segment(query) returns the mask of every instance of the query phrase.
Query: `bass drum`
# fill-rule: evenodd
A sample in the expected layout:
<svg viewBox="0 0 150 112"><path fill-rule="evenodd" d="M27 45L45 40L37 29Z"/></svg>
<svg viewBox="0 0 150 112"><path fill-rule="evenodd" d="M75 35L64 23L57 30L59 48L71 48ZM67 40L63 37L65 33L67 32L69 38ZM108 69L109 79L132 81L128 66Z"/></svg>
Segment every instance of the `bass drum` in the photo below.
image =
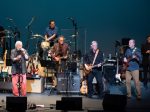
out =
<svg viewBox="0 0 150 112"><path fill-rule="evenodd" d="M50 47L50 43L46 41L42 41L44 42L41 42L41 48L44 49L48 49Z"/></svg>

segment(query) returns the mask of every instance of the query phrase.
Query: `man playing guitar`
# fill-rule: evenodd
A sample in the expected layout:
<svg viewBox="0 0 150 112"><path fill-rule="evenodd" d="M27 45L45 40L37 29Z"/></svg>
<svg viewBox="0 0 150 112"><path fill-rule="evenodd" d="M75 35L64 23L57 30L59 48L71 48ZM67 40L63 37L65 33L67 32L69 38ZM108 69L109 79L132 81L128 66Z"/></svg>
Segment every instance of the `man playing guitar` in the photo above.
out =
<svg viewBox="0 0 150 112"><path fill-rule="evenodd" d="M94 93L92 82L94 77L96 78L98 85L99 88L98 95L100 99L103 97L103 91L102 76L102 71L101 64L103 61L103 53L98 49L98 45L97 41L92 41L91 45L91 49L89 53L88 53L84 59L84 65L86 70L90 70L89 74L87 76L88 92L88 97L91 98L92 98L92 96Z"/></svg>
<svg viewBox="0 0 150 112"><path fill-rule="evenodd" d="M126 74L125 72L126 77L126 81L127 97L130 99L132 97L131 90L131 79L133 76L133 79L137 93L137 100L140 100L141 98L141 90L139 78L139 63L140 63L142 59L141 52L136 46L135 48L135 41L136 40L133 39L129 40L129 48L126 50L124 58L124 62L128 64L125 65L127 65Z"/></svg>
<svg viewBox="0 0 150 112"><path fill-rule="evenodd" d="M64 35L63 37L62 35L58 37L58 43L55 43L53 47L50 51L49 53L53 60L56 62L56 67L57 65L56 69L58 73L63 72L64 72L64 71L66 68L66 61L68 57L69 49L69 47L67 43L64 43Z"/></svg>

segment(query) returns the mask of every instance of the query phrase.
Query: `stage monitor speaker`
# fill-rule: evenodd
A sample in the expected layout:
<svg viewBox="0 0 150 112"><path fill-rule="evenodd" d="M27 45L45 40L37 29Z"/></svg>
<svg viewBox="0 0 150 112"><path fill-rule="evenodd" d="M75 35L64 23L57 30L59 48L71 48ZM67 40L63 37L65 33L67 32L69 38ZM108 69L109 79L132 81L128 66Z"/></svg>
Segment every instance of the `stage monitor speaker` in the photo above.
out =
<svg viewBox="0 0 150 112"><path fill-rule="evenodd" d="M62 100L60 101L56 101L56 110L82 110L82 97L62 97Z"/></svg>
<svg viewBox="0 0 150 112"><path fill-rule="evenodd" d="M75 73L67 73L63 74L57 74L57 91L60 93L67 93L65 92L72 93L79 93L80 91L80 78L79 74Z"/></svg>
<svg viewBox="0 0 150 112"><path fill-rule="evenodd" d="M25 112L26 109L27 111L27 97L17 97L10 96L6 97L6 110L8 110L10 112Z"/></svg>
<svg viewBox="0 0 150 112"><path fill-rule="evenodd" d="M103 109L106 111L123 111L121 112L125 111L126 106L127 102L127 98L126 95L111 94L106 94L104 97L102 104L103 105Z"/></svg>

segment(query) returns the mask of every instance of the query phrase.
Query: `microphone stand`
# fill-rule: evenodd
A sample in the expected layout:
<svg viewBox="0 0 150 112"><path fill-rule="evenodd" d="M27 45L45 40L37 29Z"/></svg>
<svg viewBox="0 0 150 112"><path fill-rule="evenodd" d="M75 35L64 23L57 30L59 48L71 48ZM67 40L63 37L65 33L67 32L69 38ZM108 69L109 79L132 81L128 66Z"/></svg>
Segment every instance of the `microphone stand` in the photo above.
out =
<svg viewBox="0 0 150 112"><path fill-rule="evenodd" d="M26 37L28 37L26 47L25 47L28 51L29 47L29 40L33 33L31 29L31 26L34 20L34 17L32 17L31 21L29 23L25 28L26 28L28 32L28 36Z"/></svg>
<svg viewBox="0 0 150 112"><path fill-rule="evenodd" d="M77 22L75 22L75 20L71 18L69 18L71 21L73 25L74 29L74 35L73 39L74 37L75 47L75 52L77 52L77 32L78 34L77 30L78 32Z"/></svg>

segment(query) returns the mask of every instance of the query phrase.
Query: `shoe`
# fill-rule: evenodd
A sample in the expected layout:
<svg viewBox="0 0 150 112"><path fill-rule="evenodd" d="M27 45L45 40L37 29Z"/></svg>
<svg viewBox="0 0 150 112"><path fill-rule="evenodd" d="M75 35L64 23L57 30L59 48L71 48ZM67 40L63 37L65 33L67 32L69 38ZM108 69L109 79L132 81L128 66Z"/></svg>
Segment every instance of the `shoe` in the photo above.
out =
<svg viewBox="0 0 150 112"><path fill-rule="evenodd" d="M137 100L141 100L141 95L138 95L137 98Z"/></svg>
<svg viewBox="0 0 150 112"><path fill-rule="evenodd" d="M127 99L131 99L131 95L127 95Z"/></svg>

